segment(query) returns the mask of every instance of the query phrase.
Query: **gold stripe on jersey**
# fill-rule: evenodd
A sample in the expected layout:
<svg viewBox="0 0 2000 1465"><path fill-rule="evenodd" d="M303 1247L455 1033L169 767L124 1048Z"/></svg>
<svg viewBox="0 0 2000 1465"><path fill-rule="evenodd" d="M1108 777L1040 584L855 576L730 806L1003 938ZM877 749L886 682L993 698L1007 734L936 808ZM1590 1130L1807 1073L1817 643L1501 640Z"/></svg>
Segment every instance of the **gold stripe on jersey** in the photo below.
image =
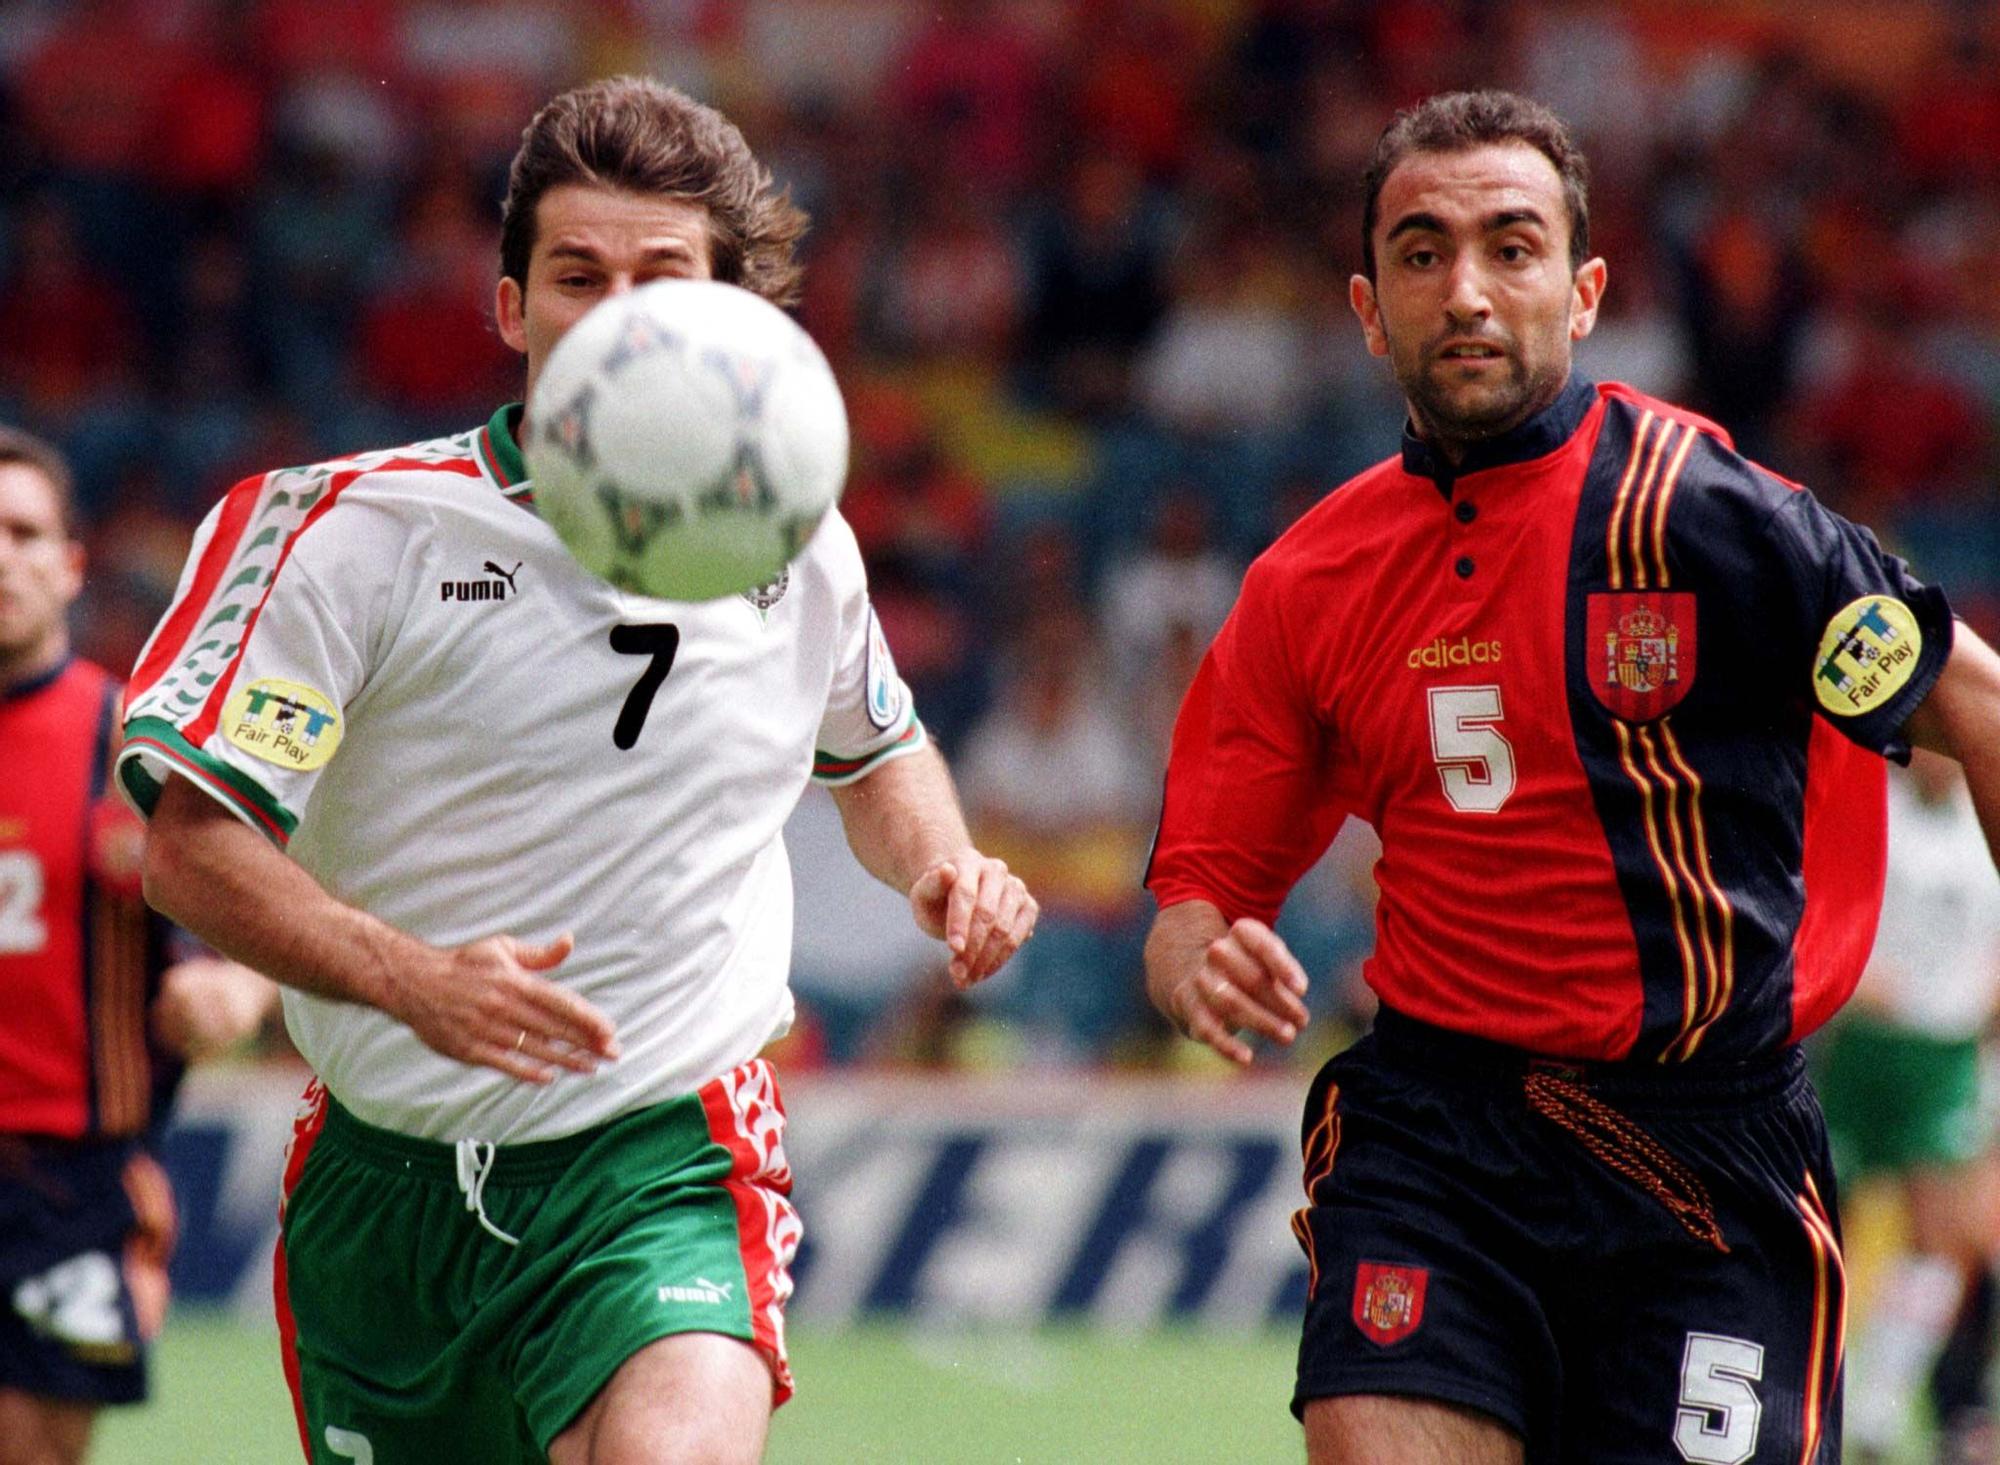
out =
<svg viewBox="0 0 2000 1465"><path fill-rule="evenodd" d="M1641 812L1647 840L1670 907L1677 944L1681 956L1684 987L1682 1034L1687 1030L1702 999L1700 967L1688 932L1679 883L1665 852L1659 826L1652 783L1634 757L1634 727L1621 719L1611 721L1617 736L1622 766L1641 795ZM1661 1054L1660 1061L1669 1061L1672 1045ZM1671 803L1671 788L1666 791L1667 803Z"/></svg>
<svg viewBox="0 0 2000 1465"><path fill-rule="evenodd" d="M1689 807L1694 843L1696 867L1717 914L1719 959L1718 979L1699 1021L1686 1033L1683 1057L1691 1057L1710 1026L1726 1011L1734 991L1733 906L1714 876L1701 807L1702 783L1672 732L1670 719L1661 719L1658 729L1665 752L1690 789Z"/></svg>
<svg viewBox="0 0 2000 1465"><path fill-rule="evenodd" d="M1648 503L1659 478L1661 464L1668 443L1677 425L1669 420L1663 420L1659 431L1656 435L1635 493L1626 527L1627 553L1626 573L1633 589L1648 589L1643 552Z"/></svg>
<svg viewBox="0 0 2000 1465"><path fill-rule="evenodd" d="M1640 726L1633 731L1646 765L1662 789L1662 802L1675 868L1688 895L1703 971L1703 996L1698 1008L1685 1013L1680 1041L1685 1042L1694 1025L1716 1008L1722 982L1717 941L1710 928L1708 898L1713 886L1704 894L1704 882L1691 859L1694 790L1685 786L1677 772L1664 764L1650 727ZM1681 809L1681 794L1686 793L1689 812L1684 816ZM1691 1045L1678 1056L1685 1058L1692 1050Z"/></svg>
<svg viewBox="0 0 2000 1465"><path fill-rule="evenodd" d="M1619 546L1619 527L1644 449L1647 434L1656 419L1652 411L1648 408L1642 414L1607 524L1606 537L1606 551L1610 589L1615 590L1623 589L1623 577Z"/></svg>
<svg viewBox="0 0 2000 1465"><path fill-rule="evenodd" d="M1629 570L1633 589L1658 588L1649 584L1648 565L1645 553L1651 509L1664 480L1661 466L1680 424L1664 420L1660 433L1656 437L1640 487L1636 492L1631 516L1628 522L1629 548Z"/></svg>
<svg viewBox="0 0 2000 1465"><path fill-rule="evenodd" d="M1653 515L1652 548L1658 588L1665 589L1671 584L1665 547L1665 535L1669 506L1683 468L1698 434L1698 429L1689 424L1676 449L1658 493Z"/></svg>

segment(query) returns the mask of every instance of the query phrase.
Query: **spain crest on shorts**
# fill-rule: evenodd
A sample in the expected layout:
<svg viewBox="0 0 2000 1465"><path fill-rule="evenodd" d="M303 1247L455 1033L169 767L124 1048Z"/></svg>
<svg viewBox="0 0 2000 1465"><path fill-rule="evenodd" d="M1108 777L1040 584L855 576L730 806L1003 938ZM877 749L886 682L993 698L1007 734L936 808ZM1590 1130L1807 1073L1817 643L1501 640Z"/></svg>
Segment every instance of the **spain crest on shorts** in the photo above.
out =
<svg viewBox="0 0 2000 1465"><path fill-rule="evenodd" d="M1394 1344L1415 1331L1421 1323L1428 1280L1428 1267L1361 1261L1357 1266L1352 1318L1366 1337L1383 1346Z"/></svg>
<svg viewBox="0 0 2000 1465"><path fill-rule="evenodd" d="M1690 592L1597 592L1588 595L1586 665L1592 689L1600 702L1617 717L1629 722L1647 722L1665 715L1685 697L1695 679L1697 634L1696 596Z"/></svg>

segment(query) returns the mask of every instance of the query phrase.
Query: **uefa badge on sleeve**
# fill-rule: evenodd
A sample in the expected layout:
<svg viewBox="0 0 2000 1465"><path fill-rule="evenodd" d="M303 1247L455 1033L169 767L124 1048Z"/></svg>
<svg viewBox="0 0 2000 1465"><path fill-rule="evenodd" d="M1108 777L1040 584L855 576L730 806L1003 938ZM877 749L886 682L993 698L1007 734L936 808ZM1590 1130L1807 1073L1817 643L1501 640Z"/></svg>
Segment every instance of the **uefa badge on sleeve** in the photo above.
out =
<svg viewBox="0 0 2000 1465"><path fill-rule="evenodd" d="M1871 595L1851 602L1832 618L1823 632L1814 663L1813 688L1820 705L1835 716L1852 717L1867 713L1899 691L1913 677L1921 657L1923 638L1916 616L1903 601L1884 595Z"/></svg>
<svg viewBox="0 0 2000 1465"><path fill-rule="evenodd" d="M1634 723L1653 721L1672 710L1688 694L1696 673L1697 622L1696 597L1692 592L1598 592L1588 595L1586 665L1592 690L1600 702L1619 719Z"/></svg>
<svg viewBox="0 0 2000 1465"><path fill-rule="evenodd" d="M1369 1340L1385 1347L1412 1334L1421 1324L1428 1279L1428 1267L1361 1261L1357 1266L1352 1319Z"/></svg>

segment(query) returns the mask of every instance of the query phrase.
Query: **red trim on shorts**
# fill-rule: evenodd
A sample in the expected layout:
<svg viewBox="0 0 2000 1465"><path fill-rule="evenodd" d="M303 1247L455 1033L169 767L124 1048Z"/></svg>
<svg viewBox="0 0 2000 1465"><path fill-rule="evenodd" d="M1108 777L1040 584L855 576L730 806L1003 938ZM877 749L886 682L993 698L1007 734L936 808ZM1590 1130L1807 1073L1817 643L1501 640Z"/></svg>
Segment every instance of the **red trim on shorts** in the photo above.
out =
<svg viewBox="0 0 2000 1465"><path fill-rule="evenodd" d="M1291 1218L1291 1228L1309 1263L1308 1297L1317 1296L1320 1278L1320 1269L1309 1221L1309 1207L1316 1203L1313 1193L1317 1185L1331 1175L1341 1140L1341 1120L1336 1109L1341 1090L1337 1084L1329 1084L1323 1115L1303 1144L1303 1186L1310 1206L1296 1211Z"/></svg>
<svg viewBox="0 0 2000 1465"><path fill-rule="evenodd" d="M757 1059L705 1084L699 1091L711 1140L730 1154L733 1169L723 1184L734 1206L755 1347L763 1354L773 1375L773 1408L783 1404L795 1391L785 1347L783 1308L794 1288L788 1269L803 1233L796 1211L788 1199L793 1180L782 1145L785 1116L774 1073L766 1060Z"/></svg>
<svg viewBox="0 0 2000 1465"><path fill-rule="evenodd" d="M286 1206L300 1179L308 1157L324 1125L327 1101L326 1088L314 1077L303 1092L287 1152L279 1203L280 1228L274 1256L274 1303L280 1337L283 1372L292 1399L303 1456L310 1465L313 1457L307 1425L297 1344L296 1321L290 1306L284 1228Z"/></svg>
<svg viewBox="0 0 2000 1465"><path fill-rule="evenodd" d="M1831 1219L1809 1172L1804 1179L1805 1190L1795 1196L1814 1263L1813 1335L1808 1360L1803 1401L1801 1465L1812 1465L1818 1457L1826 1416L1843 1363L1846 1299L1844 1264Z"/></svg>

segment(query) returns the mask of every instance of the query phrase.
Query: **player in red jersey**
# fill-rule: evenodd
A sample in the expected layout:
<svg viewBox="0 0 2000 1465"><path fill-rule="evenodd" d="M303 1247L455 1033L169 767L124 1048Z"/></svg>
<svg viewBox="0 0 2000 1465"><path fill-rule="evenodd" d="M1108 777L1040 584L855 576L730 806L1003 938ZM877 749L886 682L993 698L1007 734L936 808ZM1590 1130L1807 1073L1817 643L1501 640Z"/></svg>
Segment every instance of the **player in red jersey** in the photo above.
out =
<svg viewBox="0 0 2000 1465"><path fill-rule="evenodd" d="M1294 1220L1312 1272L1294 1404L1315 1463L1837 1459L1844 1290L1824 1129L1796 1045L1851 992L1872 935L1884 854L1882 760L1917 742L1961 759L1991 844L2000 832L2000 659L1868 535L1739 455L1721 428L1673 405L1571 375L1571 344L1590 332L1608 272L1588 251L1585 167L1558 118L1525 98L1488 92L1435 97L1397 118L1372 160L1353 304L1370 349L1392 365L1410 411L1402 453L1335 490L1255 563L1181 710L1149 884L1161 907L1147 946L1149 996L1185 1033L1244 1063L1255 1035L1287 1044L1306 1020L1304 973L1269 925L1286 893L1351 813L1380 833L1375 1030L1319 1073L1304 1118L1308 1205Z"/></svg>
<svg viewBox="0 0 2000 1465"><path fill-rule="evenodd" d="M108 672L70 656L65 616L81 585L84 553L72 534L68 472L54 450L23 434L0 429L0 784L0 986L7 1012L0 1026L0 1465L81 1462L97 1407L144 1397L143 1345L163 1319L175 1212L164 1174L147 1149L185 1059L233 1044L271 1008L274 988L242 967L202 955L166 965L176 933L146 910L140 892L141 827L104 781L118 729L119 684Z"/></svg>

